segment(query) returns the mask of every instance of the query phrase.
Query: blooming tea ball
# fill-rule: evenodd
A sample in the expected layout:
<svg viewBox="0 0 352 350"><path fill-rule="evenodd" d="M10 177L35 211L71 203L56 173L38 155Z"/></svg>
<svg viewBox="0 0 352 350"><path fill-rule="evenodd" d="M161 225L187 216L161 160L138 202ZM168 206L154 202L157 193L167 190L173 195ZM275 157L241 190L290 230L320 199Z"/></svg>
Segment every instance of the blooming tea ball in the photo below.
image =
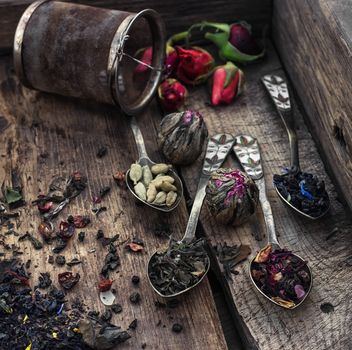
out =
<svg viewBox="0 0 352 350"><path fill-rule="evenodd" d="M211 213L217 221L226 224L230 224L237 225L242 223L248 219L256 210L259 198L259 191L256 185L251 178L241 171L236 169L229 169L221 168L214 172L213 172L208 182L206 190L206 201L209 207Z"/></svg>
<svg viewBox="0 0 352 350"><path fill-rule="evenodd" d="M158 140L159 146L164 155L172 164L181 165L186 165L192 163L199 157L203 150L204 142L208 136L208 132L202 116L199 112L192 111L188 110L183 112L175 113L170 114L164 117L160 124L160 130L158 136Z"/></svg>

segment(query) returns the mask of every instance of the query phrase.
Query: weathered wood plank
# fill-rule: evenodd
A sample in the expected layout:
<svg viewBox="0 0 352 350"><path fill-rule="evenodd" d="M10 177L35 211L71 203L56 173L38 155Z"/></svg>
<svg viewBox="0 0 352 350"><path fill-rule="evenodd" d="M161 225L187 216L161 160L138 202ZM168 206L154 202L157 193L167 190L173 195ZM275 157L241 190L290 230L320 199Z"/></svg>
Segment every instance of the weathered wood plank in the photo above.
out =
<svg viewBox="0 0 352 350"><path fill-rule="evenodd" d="M346 200L347 204L352 208L352 167L351 163L352 155L352 121L350 113L352 108L352 101L350 97L350 91L352 91L352 0L342 1L323 0L295 1L279 0L274 2L273 25L273 39L283 62L307 113L307 118L311 130L320 149L324 155L324 160L334 178L342 198Z"/></svg>
<svg viewBox="0 0 352 350"><path fill-rule="evenodd" d="M320 222L311 222L295 215L280 201L272 185L272 177L274 173L280 173L290 160L287 136L282 122L259 80L262 75L273 71L278 74L283 74L278 58L271 49L266 61L244 68L246 77L246 86L243 95L231 106L210 109L204 102L208 96L204 88L193 90L189 99L189 108L198 110L203 114L210 133L229 132L234 134L247 133L257 137L260 143L264 162L264 168L269 200L272 205L277 230L282 244L308 260L313 272L313 290L301 308L291 311L282 309L272 304L257 293L249 279L248 262L239 265L237 270L239 274L233 277L233 282L223 279L224 288L234 303L234 312L247 340L247 348L272 349L348 349L352 347L352 339L348 325L351 321L350 302L352 294L347 284L352 275L350 264L352 253L351 223L342 206L336 199L334 188L325 170L314 143L296 103L294 103L294 114L299 127L298 131L302 169L315 173L325 180L332 200L331 213ZM222 226L216 223L205 205L201 215L201 223L207 236L213 244L226 242L230 245L237 244L249 244L252 248L252 255L265 244L265 239L259 243L254 237L260 231L264 234L265 228L260 210L250 222L238 227ZM201 166L201 159L195 165L182 169L182 174L192 198L195 194L197 179ZM324 303L331 303L335 310L331 313L324 313L319 306ZM234 158L227 162L227 166L235 165ZM336 226L335 234L329 235Z"/></svg>
<svg viewBox="0 0 352 350"><path fill-rule="evenodd" d="M170 34L184 30L194 23L204 20L223 22L232 21L236 19L246 20L253 24L255 32L260 33L264 25L269 25L271 18L271 0L238 0L234 1L222 0L215 2L208 0L200 4L198 0L181 1L176 3L171 0L152 0L145 2L138 0L123 0L119 1L109 0L95 1L97 0L77 0L72 2L133 12L137 12L146 8L152 8L161 13L167 25L167 29ZM0 2L0 52L8 49L12 47L14 34L19 18L25 9L33 0L11 0Z"/></svg>
<svg viewBox="0 0 352 350"><path fill-rule="evenodd" d="M148 256L168 242L154 234L155 229L163 225L174 233L175 237L182 237L188 216L184 200L177 210L167 215L136 205L132 196L114 184L111 176L116 170L126 169L135 159L137 154L132 135L124 118L115 108L56 96L27 90L19 84L13 72L11 58L0 59L0 105L1 125L0 164L0 182L9 181L12 170L17 169L23 181L25 198L28 205L20 210L21 215L14 229L22 234L28 231L38 237L37 229L40 220L36 207L30 205L40 192L45 192L54 175L68 176L72 171L81 170L88 178L89 187L68 206L55 222L55 226L70 214L88 214L93 222L86 228L86 241L80 244L75 235L63 252L67 259L77 257L82 260L83 265L73 266L72 271L81 273L81 281L67 296L70 304L77 296L91 309L102 311L106 309L99 301L97 286L100 271L106 251L95 238L97 230L102 229L108 237L120 233L118 252L121 258L121 267L118 273L111 273L117 293L117 302L122 304L123 312L113 316L112 322L125 328L137 317L138 323L137 331L131 331L132 338L120 348L137 349L145 342L150 349L227 349L208 281L181 299L181 304L170 312L154 305L157 296L148 284L146 270ZM49 246L40 251L35 251L29 242L20 244L24 251L23 260L32 259L31 286L37 285L39 272L50 271L54 284L58 286L57 275L66 268L48 264L48 255L53 255ZM161 159L157 151L155 130L152 126L151 117L147 112L140 120L152 159ZM96 219L91 211L92 207L91 195L105 185L112 185L111 194L101 203L109 209ZM146 249L142 254L133 254L126 251L122 242L138 237L145 241ZM135 290L140 291L142 298L140 305L132 305L127 298ZM96 152L101 145L108 146L108 153L103 159L97 159ZM184 331L176 335L170 328L175 321L184 325ZM140 286L136 288L131 283L131 275L139 275L141 279ZM7 238L8 243L17 242L17 238L12 236ZM87 252L95 247L96 253ZM156 326L160 319L162 325Z"/></svg>

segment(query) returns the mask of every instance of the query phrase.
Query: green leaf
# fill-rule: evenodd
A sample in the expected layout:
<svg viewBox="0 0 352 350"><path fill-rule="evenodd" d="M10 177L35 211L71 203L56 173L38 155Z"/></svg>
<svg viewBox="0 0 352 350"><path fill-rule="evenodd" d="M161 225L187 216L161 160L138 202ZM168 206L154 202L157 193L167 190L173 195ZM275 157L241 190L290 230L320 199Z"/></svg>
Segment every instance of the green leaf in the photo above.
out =
<svg viewBox="0 0 352 350"><path fill-rule="evenodd" d="M22 200L23 198L19 191L15 190L11 188L7 188L6 191L5 196L6 202L10 205L18 202Z"/></svg>

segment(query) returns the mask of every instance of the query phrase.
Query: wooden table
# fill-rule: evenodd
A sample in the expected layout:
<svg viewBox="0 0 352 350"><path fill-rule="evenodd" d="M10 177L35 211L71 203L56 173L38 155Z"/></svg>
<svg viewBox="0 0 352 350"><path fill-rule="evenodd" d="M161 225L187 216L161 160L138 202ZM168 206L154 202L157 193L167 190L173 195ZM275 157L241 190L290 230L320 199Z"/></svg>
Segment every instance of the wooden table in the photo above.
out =
<svg viewBox="0 0 352 350"><path fill-rule="evenodd" d="M102 261L106 253L95 237L98 229L102 229L107 236L120 235L118 242L121 267L113 276L118 301L123 307L123 312L113 317L112 322L126 328L134 318L138 319L138 328L131 332L132 338L118 348L137 349L145 342L148 349L228 349L209 280L205 279L200 286L180 299L181 303L176 309L168 310L156 307L154 302L159 299L149 286L146 276L146 265L149 254L166 245L167 240L156 236L155 231L162 226L170 230L175 238L181 237L186 225L188 212L185 199L174 213L162 214L137 204L130 194L113 183L112 174L117 170L126 170L138 155L126 119L113 107L28 90L19 84L13 73L11 56L1 56L0 61L0 181L10 185L12 174L18 173L23 183L26 206L20 209L21 214L14 229L22 234L28 231L38 236L37 230L40 220L36 207L29 204L41 193L46 192L50 181L57 175L67 176L77 169L88 176L88 188L65 209L56 221L56 225L70 214L88 214L93 222L86 228L86 242L80 243L75 236L64 250L65 258L78 257L83 265L73 266L72 271L81 273L81 281L67 296L70 302L79 297L91 309L102 311L106 308L99 302L97 287ZM229 132L234 134L247 133L257 137L261 145L268 192L281 242L309 261L314 275L313 290L304 304L295 311L287 311L273 305L256 293L249 279L247 261L237 266L238 273L231 282L223 277L216 255L212 255L212 268L226 294L228 306L239 329L244 347L252 349L352 349L352 338L349 332L351 317L351 294L349 287L352 270L352 251L351 220L338 200L332 184L325 171L318 152L303 120L301 107L294 101L294 112L299 128L300 152L302 169L318 174L325 180L332 202L330 214L319 222L307 221L295 215L281 203L272 185L272 175L281 171L289 162L288 142L283 125L259 81L261 76L269 72L284 74L274 49L269 45L267 58L262 62L245 68L246 88L242 96L232 106L211 108L205 104L207 93L204 87L192 89L187 107L198 110L203 114L210 134ZM227 227L216 224L205 205L200 220L198 235L205 235L211 245L225 242L229 244L250 244L253 254L265 244L265 238L258 242L255 237L265 234L263 219L259 209L251 221L239 227ZM29 242L22 242L23 260L32 259L31 286L37 284L39 272L49 271L56 286L57 276L64 268L48 264L48 256L52 255L50 245L39 251L34 250ZM161 115L156 103L152 103L147 112L139 118L151 159L162 160L155 140ZM179 170L186 186L186 197L194 197L202 160ZM112 186L111 194L102 202L108 210L95 218L92 212L92 195L105 185ZM137 236L145 241L146 249L141 255L126 252L123 242ZM142 298L140 305L132 305L127 298L134 291L140 291ZM95 155L102 144L108 147L108 154L99 160ZM179 334L172 333L171 326L176 322L183 324L184 330ZM131 282L132 275L140 275L140 287L134 287ZM17 243L17 236L7 236L7 243ZM235 166L235 158L229 157L225 166ZM94 247L96 252L88 253Z"/></svg>

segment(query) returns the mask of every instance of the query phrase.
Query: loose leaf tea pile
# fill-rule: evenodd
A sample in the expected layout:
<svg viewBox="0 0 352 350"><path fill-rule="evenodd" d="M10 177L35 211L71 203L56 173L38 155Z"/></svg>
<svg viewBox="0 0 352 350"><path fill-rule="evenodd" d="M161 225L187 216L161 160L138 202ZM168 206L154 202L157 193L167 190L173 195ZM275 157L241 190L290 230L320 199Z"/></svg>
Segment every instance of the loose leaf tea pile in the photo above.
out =
<svg viewBox="0 0 352 350"><path fill-rule="evenodd" d="M312 175L312 174L294 170L287 171L285 175L274 175L273 179L275 185L282 196L296 208L310 216L314 217L318 217L328 210L329 206L329 197L325 189L325 185L323 181L319 181L317 177Z"/></svg>
<svg viewBox="0 0 352 350"><path fill-rule="evenodd" d="M251 274L254 281L263 293L280 305L286 308L293 308L303 300L308 292L311 284L311 276L306 262L285 249L278 249L272 252L272 246L269 244L258 253L251 265Z"/></svg>
<svg viewBox="0 0 352 350"><path fill-rule="evenodd" d="M203 276L207 270L209 265L209 259L204 247L204 239L199 239L190 243L178 242L174 240L171 240L167 251L160 253L156 253L152 258L148 267L148 274L151 282L156 289L163 295L172 295L191 287L196 284Z"/></svg>

